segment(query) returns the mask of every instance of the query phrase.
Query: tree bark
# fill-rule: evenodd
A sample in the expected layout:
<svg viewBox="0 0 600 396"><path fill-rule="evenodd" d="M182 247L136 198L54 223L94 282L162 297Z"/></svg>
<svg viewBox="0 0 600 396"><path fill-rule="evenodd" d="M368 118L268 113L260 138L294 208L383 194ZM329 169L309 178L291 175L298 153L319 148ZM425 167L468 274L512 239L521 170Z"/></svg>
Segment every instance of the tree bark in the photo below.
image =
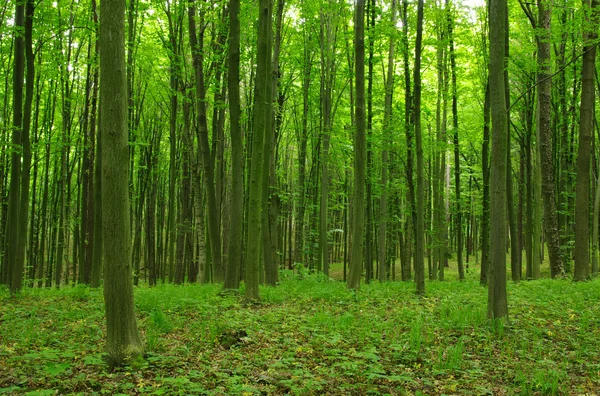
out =
<svg viewBox="0 0 600 396"><path fill-rule="evenodd" d="M457 91L456 58L454 44L454 20L453 11L448 0L446 0L447 7L449 51L451 72L452 100L453 133L454 155L454 171L455 183L456 205L456 235L457 259L459 275L459 280L465 280L465 275L463 260L463 235L462 216L461 199L460 176L460 156L459 133L458 118Z"/></svg>
<svg viewBox="0 0 600 396"><path fill-rule="evenodd" d="M270 100L271 94L269 80L269 73L271 65L270 47L269 42L271 27L272 0L260 0L259 5L257 49L257 61L254 103L254 128L252 140L252 152L250 168L247 248L245 275L245 298L249 300L258 300L259 296L258 286L259 282L259 272L260 250L262 236L262 194L263 172L268 171L263 168L264 164L265 147L264 143L265 137L265 130L268 126L267 117L271 113L268 109L271 104Z"/></svg>
<svg viewBox="0 0 600 396"><path fill-rule="evenodd" d="M354 178L352 238L352 247L347 284L347 289L359 289L363 265L364 221L365 165L365 134L366 130L365 109L365 91L364 60L365 56L364 47L364 32L365 0L356 0L355 7L354 37L355 45L355 86L356 90L355 101L355 115L356 127L354 139Z"/></svg>
<svg viewBox="0 0 600 396"><path fill-rule="evenodd" d="M378 278L381 283L388 279L387 234L388 210L387 204L388 184L388 169L389 163L388 150L391 145L392 129L392 116L394 76L395 40L393 36L390 36L387 71L385 98L383 141L383 146L381 155L382 167L381 182L380 211L378 243L379 243L379 257ZM396 26L396 0L392 0L391 9L391 26ZM396 265L393 260L392 266Z"/></svg>
<svg viewBox="0 0 600 396"><path fill-rule="evenodd" d="M537 81L538 85L539 131L540 161L542 176L542 191L544 210L544 232L548 247L551 274L552 278L565 276L565 272L563 260L560 249L560 242L555 197L554 166L552 157L551 92L552 82L550 78L550 38L551 34L550 27L551 12L545 1L538 0L538 35L537 39L538 65Z"/></svg>
<svg viewBox="0 0 600 396"><path fill-rule="evenodd" d="M243 204L244 200L243 177L243 139L240 121L240 89L239 85L240 75L240 0L229 0L229 15L228 78L228 89L230 121L232 182L230 205L230 242L228 246L227 268L224 285L225 290L230 289L235 290L239 288L239 276L242 254L241 243L243 228Z"/></svg>
<svg viewBox="0 0 600 396"><path fill-rule="evenodd" d="M124 46L125 40L125 0L103 0L100 6L100 76L102 83L100 102L103 146L102 157L102 221L104 270L104 290L107 330L107 349L110 366L121 365L125 358L141 354L143 349L135 318L131 263L130 208L128 187L129 181L129 155L127 129L127 89Z"/></svg>
<svg viewBox="0 0 600 396"><path fill-rule="evenodd" d="M189 37L194 61L196 96L197 132L203 166L208 210L208 229L211 251L213 282L222 282L224 279L224 274L221 255L221 242L219 224L219 212L217 207L214 177L214 170L208 138L208 133L205 100L205 92L202 48L203 44L203 32L198 38L196 26L196 9L194 4L194 0L190 0L189 5Z"/></svg>
<svg viewBox="0 0 600 396"><path fill-rule="evenodd" d="M582 72L582 88L580 112L578 153L577 160L575 215L575 256L574 281L581 281L586 279L590 276L589 255L589 225L590 205L589 201L590 193L590 159L594 126L595 88L594 80L596 73L595 67L596 49L595 41L598 37L597 28L599 20L598 9L600 2L596 0L583 0L584 11L594 13L586 18L587 28L584 24L584 50ZM591 2L591 11L586 9ZM594 245L596 247L598 243L596 238ZM597 216L595 220L597 224Z"/></svg>
<svg viewBox="0 0 600 396"><path fill-rule="evenodd" d="M504 60L505 55L504 46L506 28L506 15L508 9L506 0L490 0L489 6L490 36L489 82L492 125L492 140L490 186L490 222L495 226L491 228L490 237L490 260L488 290L488 318L493 319L498 319L508 316L508 310L506 292L506 204L507 184L506 180L507 166L506 155L508 126L507 122L505 89Z"/></svg>
<svg viewBox="0 0 600 396"><path fill-rule="evenodd" d="M15 13L14 53L13 74L13 114L12 133L11 174L6 221L5 241L3 262L5 267L2 275L2 283L12 286L13 274L16 269L18 238L21 170L23 113L23 86L25 61L24 46L24 37L21 33L25 25L25 4L17 1Z"/></svg>
<svg viewBox="0 0 600 396"><path fill-rule="evenodd" d="M417 200L416 207L416 213L415 256L415 273L416 291L419 296L425 294L425 270L424 263L425 243L424 220L425 211L424 206L424 177L423 172L424 166L421 127L421 57L422 44L424 3L423 0L418 0L417 15L417 32L415 48L414 83L414 111L413 113L414 121L416 156L417 180L416 196L421 198Z"/></svg>
<svg viewBox="0 0 600 396"><path fill-rule="evenodd" d="M24 35L26 70L26 80L25 105L23 111L21 142L22 151L22 164L20 186L19 218L16 253L14 267L13 276L11 284L11 292L14 293L21 289L25 262L25 250L27 238L29 199L30 180L31 154L30 132L35 73L34 64L34 57L32 39L34 5L33 0L27 0L25 7L25 31Z"/></svg>

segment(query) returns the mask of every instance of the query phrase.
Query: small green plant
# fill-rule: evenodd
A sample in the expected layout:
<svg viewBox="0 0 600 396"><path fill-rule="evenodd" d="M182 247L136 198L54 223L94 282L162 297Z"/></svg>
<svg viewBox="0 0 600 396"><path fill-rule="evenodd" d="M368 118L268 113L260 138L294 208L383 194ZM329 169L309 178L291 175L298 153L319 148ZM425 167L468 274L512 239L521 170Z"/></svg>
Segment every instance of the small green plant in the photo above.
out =
<svg viewBox="0 0 600 396"><path fill-rule="evenodd" d="M71 296L74 300L79 301L87 301L90 297L90 290L88 286L84 284L79 284L77 285L71 289Z"/></svg>
<svg viewBox="0 0 600 396"><path fill-rule="evenodd" d="M423 340L423 336L422 332L423 326L423 319L419 316L413 323L410 332L409 345L411 352L417 353L420 351Z"/></svg>
<svg viewBox="0 0 600 396"><path fill-rule="evenodd" d="M547 395L552 396L560 394L560 382L564 374L552 368L544 369L540 369L535 371L533 375L532 384L534 389L541 392L543 395Z"/></svg>
<svg viewBox="0 0 600 396"><path fill-rule="evenodd" d="M154 309L150 314L150 318L152 325L154 329L161 333L169 333L173 328L172 324L168 317L164 314L162 310L158 309Z"/></svg>
<svg viewBox="0 0 600 396"><path fill-rule="evenodd" d="M440 351L439 360L439 367L443 369L450 370L456 370L460 369L463 361L464 347L463 342L459 340L456 344L450 346L443 352Z"/></svg>

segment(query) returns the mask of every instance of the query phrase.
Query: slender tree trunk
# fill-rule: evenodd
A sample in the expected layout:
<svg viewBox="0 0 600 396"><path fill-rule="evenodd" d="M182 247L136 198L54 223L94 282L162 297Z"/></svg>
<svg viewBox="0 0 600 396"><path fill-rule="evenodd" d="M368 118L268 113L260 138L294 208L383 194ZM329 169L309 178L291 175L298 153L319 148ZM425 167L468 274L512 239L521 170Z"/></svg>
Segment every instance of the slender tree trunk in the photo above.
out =
<svg viewBox="0 0 600 396"><path fill-rule="evenodd" d="M176 193L177 171L177 140L178 88L179 84L178 71L178 61L176 28L171 13L168 14L169 26L169 38L170 48L168 48L170 61L170 102L169 135L169 187L167 228L168 236L168 255L169 259L168 266L169 281L173 283L175 271L175 251L176 229L176 208L177 200ZM155 275L151 269L151 285L156 274ZM153 193L149 197L151 202Z"/></svg>
<svg viewBox="0 0 600 396"><path fill-rule="evenodd" d="M461 199L460 176L460 152L459 137L458 114L457 82L456 71L456 58L454 44L454 20L453 11L448 0L446 0L448 20L448 32L451 73L452 95L453 140L454 146L454 171L455 183L456 205L456 222L455 226L456 230L457 259L459 275L459 280L465 280L465 275L463 260L463 233L462 216Z"/></svg>
<svg viewBox="0 0 600 396"><path fill-rule="evenodd" d="M416 213L415 188L413 174L413 139L414 135L412 113L413 99L411 95L411 84L409 59L408 18L408 0L403 0L402 16L403 34L402 32L403 50L403 60L405 84L405 107L404 111L407 154L406 165L406 176L408 187L408 198L410 210L410 216L406 219L404 238L406 242L402 250L404 259L402 269L402 280L407 281L411 279L411 255L412 236L416 235Z"/></svg>
<svg viewBox="0 0 600 396"><path fill-rule="evenodd" d="M265 130L268 126L267 118L270 114L269 108L271 103L269 99L271 95L269 73L271 65L270 47L269 42L270 38L272 6L271 0L260 0L259 4L257 58L256 79L254 101L254 129L252 139L252 151L249 180L249 186L247 252L245 274L246 287L244 296L249 300L256 300L260 297L258 288L259 280L260 242L263 234L261 225L262 193L263 172L268 171L263 168L264 164L263 158L265 154Z"/></svg>
<svg viewBox="0 0 600 396"><path fill-rule="evenodd" d="M414 83L414 110L413 114L414 120L416 151L417 185L416 192L416 196L422 198L417 200L416 207L417 206L415 244L415 274L416 290L417 294L422 295L425 293L425 284L424 280L425 276L424 260L425 246L424 217L425 213L424 206L424 178L423 171L424 170L421 125L421 58L423 27L423 12L424 4L423 0L418 0L417 17L417 32L415 48Z"/></svg>
<svg viewBox="0 0 600 396"><path fill-rule="evenodd" d="M273 71L274 61L278 62L279 50L278 45L273 58L269 60L266 82L266 99L268 103L264 110L264 139L262 172L261 205L262 237L261 242L265 281L266 285L275 286L277 281L277 264L274 258L271 241L271 233L277 231L271 229L269 219L270 196L271 166L272 158L274 154L274 147L273 110L273 90L276 90L276 84L273 88ZM270 58L273 51L272 29L269 26L267 41L267 52ZM269 21L272 21L272 14L273 0L270 0L269 13Z"/></svg>
<svg viewBox="0 0 600 396"><path fill-rule="evenodd" d="M505 250L506 240L506 213L507 163L506 159L508 126L507 122L505 88L504 61L505 54L504 45L506 30L506 15L508 9L506 0L489 0L490 40L489 83L492 125L492 140L490 186L490 222L495 225L491 228L490 237L490 260L488 290L488 318L493 319L498 319L508 316L508 309L506 293L506 254Z"/></svg>
<svg viewBox="0 0 600 396"><path fill-rule="evenodd" d="M221 242L219 224L219 214L217 206L214 178L214 169L208 139L208 133L205 100L204 73L203 68L203 32L198 38L196 27L196 9L193 0L189 4L189 35L194 61L194 66L196 82L196 95L197 131L203 167L208 209L208 228L211 251L213 279L214 282L222 282L224 279L224 274L221 256Z"/></svg>
<svg viewBox="0 0 600 396"><path fill-rule="evenodd" d="M223 289L238 289L242 254L241 243L243 228L243 204L244 200L243 175L243 139L240 121L240 89L239 85L240 73L240 0L229 0L229 15L228 78L228 87L231 141L231 163L232 181L230 205L230 238L226 276Z"/></svg>
<svg viewBox="0 0 600 396"><path fill-rule="evenodd" d="M517 238L517 229L515 212L514 207L514 200L512 176L511 130L510 111L509 105L510 103L510 95L508 70L509 48L509 18L507 12L505 16L505 22L506 26L504 46L505 54L504 63L505 61L504 76L505 86L504 84L505 100L507 108L507 148L506 153L507 167L506 176L507 190L506 194L507 202L507 211L510 234L511 268L511 275L513 282L519 282L521 274L521 263L519 245Z"/></svg>
<svg viewBox="0 0 600 396"><path fill-rule="evenodd" d="M552 135L551 124L551 88L552 82L550 78L550 24L551 14L549 6L545 1L538 0L538 27L539 35L537 39L538 63L538 69L537 80L538 84L539 132L540 160L542 176L542 191L544 210L544 232L547 242L551 273L552 278L565 276L564 262L561 254L555 196L554 169L551 139Z"/></svg>
<svg viewBox="0 0 600 396"><path fill-rule="evenodd" d="M488 279L488 274L490 259L489 251L490 245L490 236L489 234L490 228L489 224L490 220L490 198L489 194L490 180L490 167L488 158L489 154L490 127L491 123L490 117L491 105L489 78L485 90L484 115L482 154L483 184L482 214L481 225L481 254L480 285L487 285Z"/></svg>
<svg viewBox="0 0 600 396"><path fill-rule="evenodd" d="M379 246L379 259L378 278L380 282L388 280L388 270L387 266L388 262L387 251L387 233L388 211L387 203L388 185L388 149L391 145L392 127L392 112L393 100L394 78L395 42L394 37L390 36L385 97L384 124L384 132L383 147L381 156L382 166L381 185L379 234L378 238ZM391 25L396 26L396 0L392 0L391 9ZM392 259L391 264L393 269L395 264Z"/></svg>

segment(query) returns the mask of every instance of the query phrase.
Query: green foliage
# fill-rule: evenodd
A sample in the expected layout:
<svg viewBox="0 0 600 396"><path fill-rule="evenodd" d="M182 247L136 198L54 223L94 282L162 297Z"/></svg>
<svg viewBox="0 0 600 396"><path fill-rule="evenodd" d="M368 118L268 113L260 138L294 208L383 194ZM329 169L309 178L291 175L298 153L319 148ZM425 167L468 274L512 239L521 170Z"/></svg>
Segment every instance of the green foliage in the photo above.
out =
<svg viewBox="0 0 600 396"><path fill-rule="evenodd" d="M314 274L290 272L281 277L281 286L261 288L262 303L245 306L240 295L219 296L219 285L158 286L136 288L137 314L148 354L111 373L102 359L104 317L101 291L84 288L46 289L25 289L18 297L0 294L0 394L134 394L178 395L193 394L418 394L488 394L502 388L507 394L544 395L594 392L600 385L598 349L600 308L595 303L600 297L600 280L576 283L562 280L544 280L510 285L511 323L489 323L486 318L486 292L472 272L465 282L431 282L426 297L416 298L412 283L393 282L365 284L358 292L349 292L344 284Z"/></svg>

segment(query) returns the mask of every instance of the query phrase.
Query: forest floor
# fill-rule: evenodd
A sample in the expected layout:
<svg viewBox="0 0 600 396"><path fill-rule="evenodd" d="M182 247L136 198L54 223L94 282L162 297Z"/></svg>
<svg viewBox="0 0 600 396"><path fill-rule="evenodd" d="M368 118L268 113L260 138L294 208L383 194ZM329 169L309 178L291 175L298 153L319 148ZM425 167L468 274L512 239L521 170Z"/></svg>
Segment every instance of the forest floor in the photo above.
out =
<svg viewBox="0 0 600 396"><path fill-rule="evenodd" d="M518 284L508 283L510 322L491 324L486 317L487 290L479 285L477 271L471 270L465 282L456 281L456 271L450 270L444 282L428 282L426 297L416 297L413 282L364 283L358 292L349 292L342 282L327 280L321 276L284 272L279 287L262 287L260 304L245 305L240 296L219 296L219 285L138 287L135 292L138 322L147 350L146 355L111 373L102 361L105 335L102 292L80 286L58 290L27 289L14 298L5 290L0 290L0 393L38 395L63 394L161 394L168 395L341 394L440 395L444 394L501 395L600 394L600 280L579 283L563 280L524 281Z"/></svg>

